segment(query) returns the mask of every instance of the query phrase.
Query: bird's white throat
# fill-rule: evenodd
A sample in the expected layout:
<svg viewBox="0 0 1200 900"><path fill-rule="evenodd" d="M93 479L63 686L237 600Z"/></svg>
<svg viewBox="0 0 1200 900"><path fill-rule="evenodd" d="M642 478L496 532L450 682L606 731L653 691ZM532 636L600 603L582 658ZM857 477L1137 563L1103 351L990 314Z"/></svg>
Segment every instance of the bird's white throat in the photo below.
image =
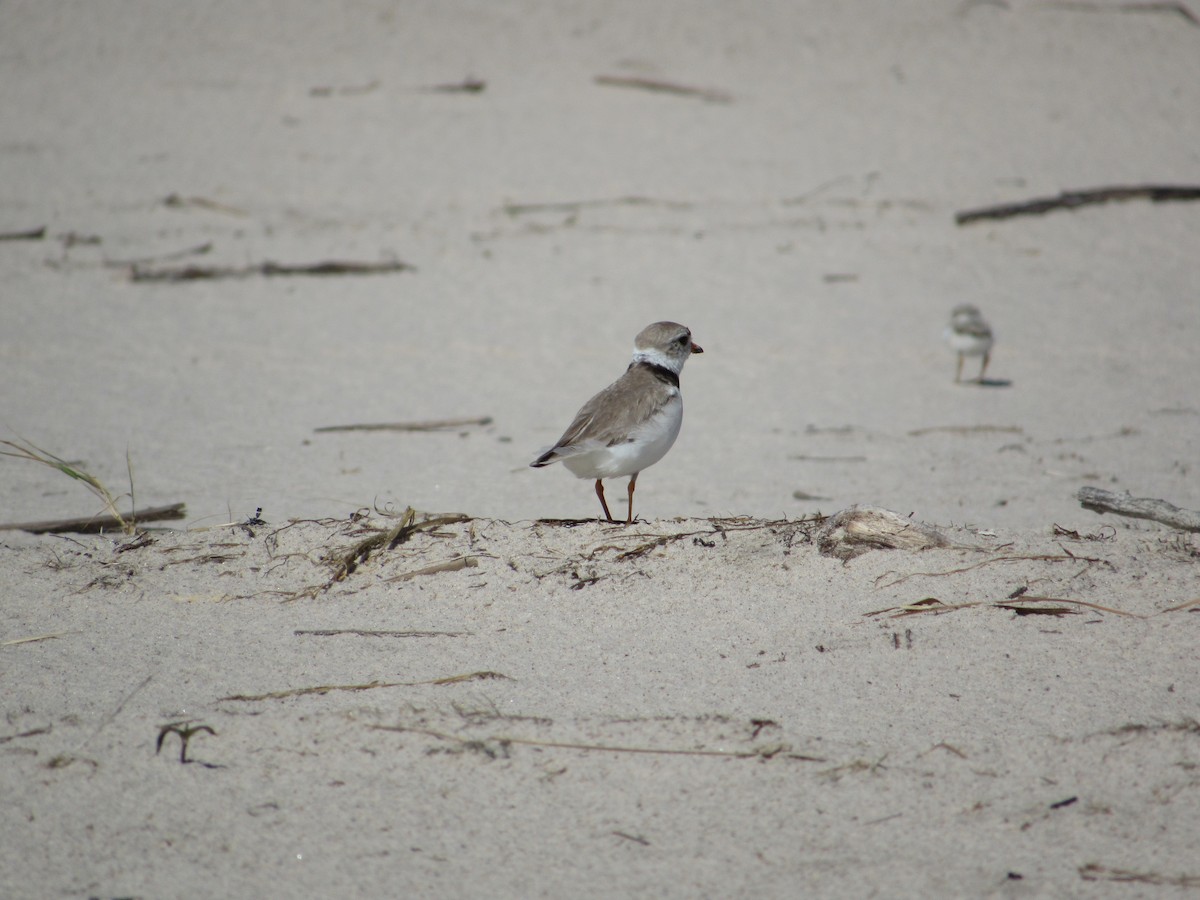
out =
<svg viewBox="0 0 1200 900"><path fill-rule="evenodd" d="M632 365L641 362L665 368L679 376L686 359L686 355L681 357L672 357L655 348L635 348L632 359Z"/></svg>

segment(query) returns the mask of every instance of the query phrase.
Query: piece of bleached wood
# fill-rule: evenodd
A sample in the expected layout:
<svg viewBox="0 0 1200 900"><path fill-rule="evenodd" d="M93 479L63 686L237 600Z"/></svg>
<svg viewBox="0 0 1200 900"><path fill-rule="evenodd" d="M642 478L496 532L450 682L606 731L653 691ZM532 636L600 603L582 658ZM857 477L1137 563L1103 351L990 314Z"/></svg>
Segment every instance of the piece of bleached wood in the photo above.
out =
<svg viewBox="0 0 1200 900"><path fill-rule="evenodd" d="M1127 491L1120 494L1093 487L1083 487L1075 495L1084 508L1100 513L1108 512L1127 517L1153 520L1177 529L1192 532L1200 532L1200 512L1181 508L1162 500L1150 498L1134 498Z"/></svg>

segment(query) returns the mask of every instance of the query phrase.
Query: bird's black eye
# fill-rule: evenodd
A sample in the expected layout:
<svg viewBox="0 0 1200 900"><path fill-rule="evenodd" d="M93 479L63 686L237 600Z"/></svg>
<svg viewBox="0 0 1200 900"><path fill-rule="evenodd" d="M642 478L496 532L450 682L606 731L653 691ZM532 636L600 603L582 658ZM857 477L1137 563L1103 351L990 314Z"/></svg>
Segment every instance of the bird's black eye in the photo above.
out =
<svg viewBox="0 0 1200 900"><path fill-rule="evenodd" d="M676 340L680 345L684 345L688 344L690 339L688 335L682 335Z"/></svg>

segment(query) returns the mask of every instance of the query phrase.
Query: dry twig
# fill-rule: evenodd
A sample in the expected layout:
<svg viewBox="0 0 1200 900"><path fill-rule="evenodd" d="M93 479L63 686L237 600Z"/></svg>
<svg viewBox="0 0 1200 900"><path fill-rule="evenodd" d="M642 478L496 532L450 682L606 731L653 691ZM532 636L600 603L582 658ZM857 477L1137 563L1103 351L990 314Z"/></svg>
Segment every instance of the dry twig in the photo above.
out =
<svg viewBox="0 0 1200 900"><path fill-rule="evenodd" d="M428 565L419 569L399 574L386 579L387 582L395 582L409 580L415 577L455 571L459 571L465 568L473 568L478 566L478 559L473 556L459 556L452 559Z"/></svg>
<svg viewBox="0 0 1200 900"><path fill-rule="evenodd" d="M184 197L175 192L162 199L163 205L167 207L176 209L195 208L241 217L248 215L246 211L239 208L203 197L196 196Z"/></svg>
<svg viewBox="0 0 1200 900"><path fill-rule="evenodd" d="M1009 433L1019 434L1024 432L1020 426L973 425L975 426L932 426L908 431L909 436L917 437L935 433L943 433L963 435L976 434Z"/></svg>
<svg viewBox="0 0 1200 900"><path fill-rule="evenodd" d="M1148 199L1155 203L1200 199L1200 186L1143 185L1139 186L1120 186L1081 190L1065 191L1054 197L1044 197L1016 203L991 206L958 212L955 216L956 224L963 225L986 219L1004 219L1025 215L1041 215L1056 209L1076 209L1084 206L1136 199Z"/></svg>
<svg viewBox="0 0 1200 900"><path fill-rule="evenodd" d="M294 631L295 636L312 636L321 637L347 635L351 635L367 637L417 637L421 638L432 637L456 637L469 636L472 632L430 631L417 631L345 629L311 630L299 629Z"/></svg>
<svg viewBox="0 0 1200 900"><path fill-rule="evenodd" d="M487 88L484 80L468 76L459 82L437 84L422 88L422 91L434 93L459 93L476 94L481 93Z"/></svg>
<svg viewBox="0 0 1200 900"><path fill-rule="evenodd" d="M405 682L390 682L374 681L360 684L322 685L278 691L255 695L238 694L220 698L219 702L230 701L251 702L280 699L316 694L321 695L332 692L358 692L382 688L411 687L430 685L446 685L479 680L514 680L508 676L492 671L477 671L474 672L428 680Z"/></svg>
<svg viewBox="0 0 1200 900"><path fill-rule="evenodd" d="M482 739L472 739L424 728L400 726L367 725L373 730L423 734L437 739L466 745L489 742L505 746L513 744L541 748L635 754L723 758L730 759L769 759L778 758L814 762L826 762L824 758L795 753L788 744L770 744L739 751L660 748L534 740L504 736L494 736Z"/></svg>
<svg viewBox="0 0 1200 900"><path fill-rule="evenodd" d="M732 103L732 97L725 92L709 89L686 86L660 80L634 76L618 76L598 75L594 80L597 85L631 88L685 97L695 98L714 103Z"/></svg>
<svg viewBox="0 0 1200 900"><path fill-rule="evenodd" d="M22 231L0 233L0 241L41 240L45 237L46 231L46 226L36 228Z"/></svg>
<svg viewBox="0 0 1200 900"><path fill-rule="evenodd" d="M382 431L427 432L455 429L471 426L484 426L492 424L493 420L491 416L408 422L324 426L313 429L318 433L353 431Z"/></svg>
<svg viewBox="0 0 1200 900"><path fill-rule="evenodd" d="M70 634L80 633L76 631L69 631L28 637L11 639L0 642L0 647L11 646L38 642L55 639Z"/></svg>
<svg viewBox="0 0 1200 900"><path fill-rule="evenodd" d="M1181 0L1164 0L1164 2L1155 2L1151 0L1147 2L1125 2L1116 4L1089 2L1085 0L1061 0L1061 2L1047 2L1047 6L1068 11L1083 12L1153 13L1168 13L1177 14L1194 26L1200 27L1200 19Z"/></svg>
<svg viewBox="0 0 1200 900"><path fill-rule="evenodd" d="M380 85L379 80L373 80L364 84L358 85L336 86L317 86L310 88L309 95L313 97L328 97L336 95L343 96L356 96L368 94L376 90Z"/></svg>
<svg viewBox="0 0 1200 900"><path fill-rule="evenodd" d="M111 268L126 268L145 265L161 261L185 258L189 256L202 255L212 252L213 242L205 242L205 243L155 256L144 257L132 259L106 259L104 265Z"/></svg>
<svg viewBox="0 0 1200 900"><path fill-rule="evenodd" d="M1185 610L1194 611L1200 611L1200 597L1171 607L1161 611L1162 613L1175 612Z"/></svg>
<svg viewBox="0 0 1200 900"><path fill-rule="evenodd" d="M256 276L272 277L285 276L332 276L343 275L356 276L415 271L415 267L398 260L374 262L346 261L333 260L307 264L281 264L270 261L246 266L232 267L187 265L174 267L149 268L136 264L130 267L130 280L136 282L179 282L199 280L238 279Z"/></svg>
<svg viewBox="0 0 1200 900"><path fill-rule="evenodd" d="M1144 872L1106 866L1095 863L1090 863L1078 868L1079 875L1086 881L1098 881L1102 880L1126 883L1137 883L1192 888L1200 888L1200 875L1183 874L1171 876L1153 872Z"/></svg>
<svg viewBox="0 0 1200 900"><path fill-rule="evenodd" d="M602 199L532 203L508 203L503 208L503 212L511 217L515 218L525 215L547 213L547 212L576 214L585 209L596 208L626 206L640 207L644 206L659 207L674 210L685 210L690 208L692 203L635 195L628 195L609 199Z"/></svg>
<svg viewBox="0 0 1200 900"><path fill-rule="evenodd" d="M955 604L947 604L934 597L929 597L904 605L886 608L866 613L865 617L874 617L889 614L888 619L920 614L938 615L962 609L981 607L1008 610L1020 615L1046 615L1057 616L1078 614L1082 611L1070 607L1083 607L1131 618L1145 618L1129 612L1081 600L1026 595L999 601L972 601Z"/></svg>
<svg viewBox="0 0 1200 900"><path fill-rule="evenodd" d="M965 566L939 572L911 572L898 576L895 580L882 584L878 583L887 575L896 573L885 573L876 580L876 586L880 588L892 587L914 577L941 577L964 573L980 567L996 563L1029 561L1062 562L1072 561L1113 566L1108 560L1098 558L1086 557L1065 552L1061 555L1046 554L1032 555L1006 555L993 557Z"/></svg>

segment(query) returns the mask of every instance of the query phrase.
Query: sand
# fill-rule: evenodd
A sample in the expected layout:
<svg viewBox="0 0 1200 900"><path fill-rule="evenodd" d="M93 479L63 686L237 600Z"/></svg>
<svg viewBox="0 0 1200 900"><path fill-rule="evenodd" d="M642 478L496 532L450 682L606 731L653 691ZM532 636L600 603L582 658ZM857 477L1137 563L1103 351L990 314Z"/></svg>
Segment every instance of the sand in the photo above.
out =
<svg viewBox="0 0 1200 900"><path fill-rule="evenodd" d="M1083 510L1074 494L1089 485L1200 509L1200 316L1196 272L1200 204L1139 200L956 226L955 212L1091 187L1200 183L1200 28L1179 10L1050 3L522 3L101 3L0 5L0 235L46 229L38 239L0 240L2 439L33 441L147 507L185 501L188 517L135 535L1 535L0 895L7 896L1180 896L1200 886L1200 587L1197 538L1162 525ZM527 464L626 363L634 333L660 318L685 322L706 350L684 369L685 423L674 450L639 479L634 527L600 524L590 483ZM952 546L831 558L818 551L818 518L859 505L884 507L940 530ZM98 513L102 504L61 471L0 457L0 520L18 522ZM986 385L953 383L955 358L939 339L951 307L978 304L998 334ZM370 552L338 580L338 554L401 523L407 507L444 520ZM334 261L413 267L379 274L263 274L265 264L300 267ZM486 419L433 431L316 431L323 426ZM192 265L224 278L135 279Z"/></svg>

